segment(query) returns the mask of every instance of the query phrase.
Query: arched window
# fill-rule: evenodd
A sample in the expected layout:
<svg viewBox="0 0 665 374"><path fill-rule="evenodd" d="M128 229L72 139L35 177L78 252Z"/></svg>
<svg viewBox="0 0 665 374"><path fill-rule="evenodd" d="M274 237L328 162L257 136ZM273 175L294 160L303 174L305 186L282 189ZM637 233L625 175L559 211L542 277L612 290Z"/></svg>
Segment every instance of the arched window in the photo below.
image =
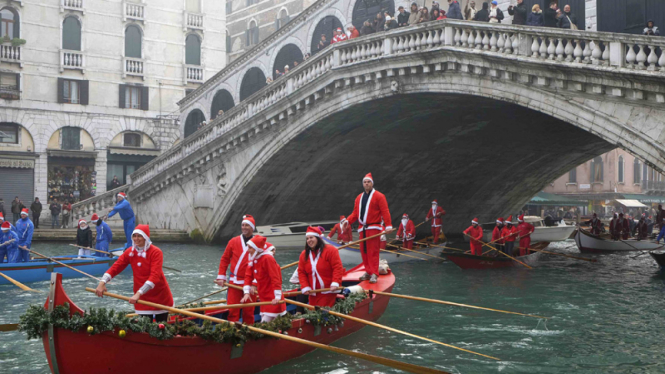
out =
<svg viewBox="0 0 665 374"><path fill-rule="evenodd" d="M125 57L138 58L142 58L142 34L141 30L138 26L134 25L129 25L125 31Z"/></svg>
<svg viewBox="0 0 665 374"><path fill-rule="evenodd" d="M186 65L201 65L201 41L199 37L194 34L189 34L186 39Z"/></svg>
<svg viewBox="0 0 665 374"><path fill-rule="evenodd" d="M81 24L77 18L72 16L69 16L64 19L63 23L62 34L62 48L67 50L81 51Z"/></svg>
<svg viewBox="0 0 665 374"><path fill-rule="evenodd" d="M290 70L296 67L295 66L303 61L303 54L298 47L294 44L287 44L281 48L276 57L275 60L272 71L273 71L273 79L276 79L282 75L286 73L285 66L289 66Z"/></svg>
<svg viewBox="0 0 665 374"><path fill-rule="evenodd" d="M194 109L188 116L186 120L185 125L184 132L185 138L189 136L198 130L200 124L205 121L205 117L203 113L198 109Z"/></svg>
<svg viewBox="0 0 665 374"><path fill-rule="evenodd" d="M640 184L641 182L641 166L640 161L636 158L635 157L633 169L634 173L634 184Z"/></svg>
<svg viewBox="0 0 665 374"><path fill-rule="evenodd" d="M211 107L211 120L216 118L220 113L220 111L225 112L229 110L234 107L234 101L232 95L226 90L222 89L217 92L214 97Z"/></svg>
<svg viewBox="0 0 665 374"><path fill-rule="evenodd" d="M333 30L336 30L338 28L344 28L340 20L333 16L327 16L319 21L313 32L311 44L311 53L314 54L327 47L332 39L333 35Z"/></svg>
<svg viewBox="0 0 665 374"><path fill-rule="evenodd" d="M286 9L282 9L279 13L277 18L275 22L276 22L276 29L278 30L289 22L290 18Z"/></svg>
<svg viewBox="0 0 665 374"><path fill-rule="evenodd" d="M624 183L624 160L623 156L619 156L618 161L618 182L620 183Z"/></svg>
<svg viewBox="0 0 665 374"><path fill-rule="evenodd" d="M256 21L252 20L248 25L248 29L246 31L246 46L250 46L253 45L258 44L259 40L259 29Z"/></svg>
<svg viewBox="0 0 665 374"><path fill-rule="evenodd" d="M0 37L5 38L13 39L14 38L19 38L20 36L19 15L14 9L10 8L3 8L0 12L1 24Z"/></svg>
<svg viewBox="0 0 665 374"><path fill-rule="evenodd" d="M18 139L20 126L17 124L5 122L0 122L0 144L4 143L5 144L18 144Z"/></svg>
<svg viewBox="0 0 665 374"><path fill-rule="evenodd" d="M590 178L592 183L603 183L603 161L601 156L597 156L599 157L594 158L591 163L591 178Z"/></svg>
<svg viewBox="0 0 665 374"><path fill-rule="evenodd" d="M245 74L241 83L240 92L240 101L242 101L256 92L262 88L266 85L266 78L263 72L260 68L256 67L251 67Z"/></svg>

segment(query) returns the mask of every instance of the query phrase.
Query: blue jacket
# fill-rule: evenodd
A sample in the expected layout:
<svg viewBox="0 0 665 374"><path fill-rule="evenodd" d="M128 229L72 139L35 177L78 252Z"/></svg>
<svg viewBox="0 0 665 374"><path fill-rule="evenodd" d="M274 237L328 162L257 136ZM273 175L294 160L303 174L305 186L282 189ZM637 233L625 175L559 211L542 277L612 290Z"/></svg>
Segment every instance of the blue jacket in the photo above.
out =
<svg viewBox="0 0 665 374"><path fill-rule="evenodd" d="M18 250L18 238L17 233L11 230L6 233L0 231L0 244L1 244L10 240L14 239L15 241L12 243L4 246L0 248L8 250Z"/></svg>
<svg viewBox="0 0 665 374"><path fill-rule="evenodd" d="M456 0L451 3L450 3L448 11L446 14L447 18L452 19L456 19L463 20L463 17L460 6L457 0Z"/></svg>
<svg viewBox="0 0 665 374"><path fill-rule="evenodd" d="M25 246L30 249L33 234L34 230L34 225L28 217L19 219L16 223L16 228L18 236L18 242L19 246Z"/></svg>
<svg viewBox="0 0 665 374"><path fill-rule="evenodd" d="M528 14L526 24L530 26L544 26L544 20L543 13L534 13L532 12Z"/></svg>
<svg viewBox="0 0 665 374"><path fill-rule="evenodd" d="M108 215L109 218L116 214L117 213L119 213L121 219L126 220L130 219L134 217L134 213L129 202L125 199L121 200L123 201L117 203L114 208Z"/></svg>
<svg viewBox="0 0 665 374"><path fill-rule="evenodd" d="M111 243L112 239L112 232L109 226L106 222L102 221L101 225L97 225L96 230L96 243L98 244L103 242L110 243Z"/></svg>

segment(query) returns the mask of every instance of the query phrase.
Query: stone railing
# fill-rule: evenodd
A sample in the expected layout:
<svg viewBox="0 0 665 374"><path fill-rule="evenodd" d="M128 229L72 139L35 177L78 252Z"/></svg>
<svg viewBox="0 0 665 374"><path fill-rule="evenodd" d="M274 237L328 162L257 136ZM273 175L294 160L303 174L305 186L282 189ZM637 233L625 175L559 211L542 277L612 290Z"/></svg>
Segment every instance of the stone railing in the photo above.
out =
<svg viewBox="0 0 665 374"><path fill-rule="evenodd" d="M658 38L629 35L493 24L474 22L443 20L398 29L383 33L379 33L335 44L302 63L286 75L279 78L240 103L132 174L132 188L137 187L149 181L163 171L176 164L219 137L233 130L241 123L283 98L309 85L332 70L352 68L356 65L387 59L402 59L402 56L441 53L450 55L464 53L505 59L509 64L524 63L536 63L565 68L577 69L580 74L593 71L635 74L647 77L665 78L665 54L659 51L665 49L665 41ZM381 78L381 71L373 74L362 74L353 78L347 78L343 84L349 85ZM502 73L498 70L485 67L477 68L464 65L460 69L479 69L484 71L472 71L494 77ZM399 68L397 72L392 69L386 69L386 76L403 75L408 68ZM605 87L598 83L587 88L594 93L604 93ZM624 88L609 88L611 96L624 96ZM316 92L304 100L304 106L319 98L321 92ZM229 147L252 136L251 132L235 138ZM634 100L643 98L641 91L632 90ZM656 95L656 102L665 102L662 92ZM276 123L284 114L277 118L268 119L268 125ZM544 85L549 78L538 78L539 84ZM423 70L428 73L431 66L425 65ZM295 106L296 111L303 104L299 101ZM525 75L524 79L533 79L532 75ZM442 69L440 62L434 69ZM633 54L642 56L633 58Z"/></svg>
<svg viewBox="0 0 665 374"><path fill-rule="evenodd" d="M145 16L144 11L145 13L145 8L144 4L136 3L124 2L124 15L125 19L131 19L136 20L143 21Z"/></svg>
<svg viewBox="0 0 665 374"><path fill-rule="evenodd" d="M185 83L193 82L194 83L202 83L204 80L204 73L203 75L204 70L201 66L191 65L186 65L185 68L185 77L186 81Z"/></svg>
<svg viewBox="0 0 665 374"><path fill-rule="evenodd" d="M133 76L137 76L144 77L144 59L124 57L123 60L123 77L128 75Z"/></svg>
<svg viewBox="0 0 665 374"><path fill-rule="evenodd" d="M83 10L83 0L61 0L61 5L62 9L73 10Z"/></svg>
<svg viewBox="0 0 665 374"><path fill-rule="evenodd" d="M84 55L81 51L60 50L60 66L61 64L60 70L62 71L65 69L77 69L81 70L85 69L85 60Z"/></svg>
<svg viewBox="0 0 665 374"><path fill-rule="evenodd" d="M203 24L204 18L202 14L190 13L185 13L185 28L198 29L203 29Z"/></svg>
<svg viewBox="0 0 665 374"><path fill-rule="evenodd" d="M72 205L72 212L71 217L72 227L76 227L78 220L82 218L89 219L93 213L97 213L100 217L107 214L116 205L116 197L119 192L127 192L131 186L127 184L112 190L108 191L105 193L76 203Z"/></svg>
<svg viewBox="0 0 665 374"><path fill-rule="evenodd" d="M0 45L0 61L14 63L21 63L21 46L15 46L3 44L4 45Z"/></svg>

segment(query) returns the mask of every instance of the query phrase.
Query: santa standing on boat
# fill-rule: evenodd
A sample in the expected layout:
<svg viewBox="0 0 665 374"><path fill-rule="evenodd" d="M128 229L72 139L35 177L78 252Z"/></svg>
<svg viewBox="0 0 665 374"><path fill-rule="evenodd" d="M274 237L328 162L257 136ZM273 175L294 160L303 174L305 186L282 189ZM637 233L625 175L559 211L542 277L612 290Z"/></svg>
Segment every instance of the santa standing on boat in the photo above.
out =
<svg viewBox="0 0 665 374"><path fill-rule="evenodd" d="M368 173L363 179L363 184L364 192L356 197L353 211L348 217L348 223L351 225L358 221L359 225L358 231L361 239L367 238L382 233L381 220L387 223L386 232L392 231L391 218L387 201L385 195L374 189L372 174ZM361 281L368 280L372 283L376 283L378 279L379 271L380 238L378 236L365 241L360 244L360 250L365 270L365 274L359 278Z"/></svg>
<svg viewBox="0 0 665 374"><path fill-rule="evenodd" d="M299 258L298 273L299 282L302 288L302 293L309 296L309 304L314 306L329 307L334 306L337 295L336 291L341 286L344 273L344 268L340 259L339 250L335 247L324 242L320 236L321 232L318 228L312 227L308 227L306 234L306 244L305 249L301 254ZM311 290L330 288L328 291L312 293Z"/></svg>
<svg viewBox="0 0 665 374"><path fill-rule="evenodd" d="M348 223L345 216L341 215L340 218L340 222L334 225L327 238L331 239L336 232L337 236L337 242L340 244L344 244L348 243L352 241L352 231L351 227Z"/></svg>
<svg viewBox="0 0 665 374"><path fill-rule="evenodd" d="M519 241L520 256L524 256L528 254L528 250L531 244L531 235L535 229L533 225L529 223L524 221L524 214L518 216L518 225L517 229L519 233L518 235Z"/></svg>
<svg viewBox="0 0 665 374"><path fill-rule="evenodd" d="M473 224L463 232L470 237L470 244L472 256L473 255L479 256L482 255L482 246L483 230L479 223L478 218L474 218L471 223Z"/></svg>
<svg viewBox="0 0 665 374"><path fill-rule="evenodd" d="M248 251L250 255L247 266L244 278L245 283L243 287L244 296L240 303L248 303L252 302L252 293L258 295L261 302L267 302L271 301L271 305L262 305L260 308L261 322L270 322L277 317L286 314L286 307L283 302L284 298L282 291L282 279L280 265L275 261L273 251L269 249L270 245L266 241L265 237L258 235L247 241Z"/></svg>
<svg viewBox="0 0 665 374"><path fill-rule="evenodd" d="M502 230L504 226L504 219L503 217L499 217L496 221L496 225L492 233L492 238L491 242L494 243L494 244L498 251L505 253L504 242L505 242L503 238L502 237Z"/></svg>
<svg viewBox="0 0 665 374"><path fill-rule="evenodd" d="M408 214L404 213L397 231L396 240L403 240L403 247L409 249L413 249L413 242L415 238L416 232L415 226L412 220L410 220Z"/></svg>
<svg viewBox="0 0 665 374"><path fill-rule="evenodd" d="M436 244L438 243L440 233L442 229L442 216L446 214L445 210L439 206L437 200L432 200L432 206L428 213L426 217L426 221L432 221L431 226L431 233L433 237L433 243Z"/></svg>

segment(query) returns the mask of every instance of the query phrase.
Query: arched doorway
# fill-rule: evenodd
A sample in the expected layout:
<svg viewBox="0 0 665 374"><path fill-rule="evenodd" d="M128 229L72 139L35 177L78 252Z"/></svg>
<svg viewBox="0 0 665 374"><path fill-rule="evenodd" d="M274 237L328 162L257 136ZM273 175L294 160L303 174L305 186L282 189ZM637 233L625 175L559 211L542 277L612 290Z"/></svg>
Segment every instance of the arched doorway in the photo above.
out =
<svg viewBox="0 0 665 374"><path fill-rule="evenodd" d="M364 22L368 20L371 22L375 19L378 13L388 11L393 17L395 14L395 5L394 0L371 0L367 1L363 0L357 0L354 6L352 17L352 23L359 31L362 27Z"/></svg>
<svg viewBox="0 0 665 374"><path fill-rule="evenodd" d="M311 46L311 53L314 54L318 52L319 50L318 46L322 35L325 35L328 46L333 36L333 30L340 28L344 29L340 20L333 16L327 16L319 22L314 30L312 37Z"/></svg>
<svg viewBox="0 0 665 374"><path fill-rule="evenodd" d="M211 120L216 118L220 110L225 112L229 110L235 106L234 101L232 95L226 90L222 89L217 92L214 97L211 107Z"/></svg>
<svg viewBox="0 0 665 374"><path fill-rule="evenodd" d="M277 55L273 66L273 70L272 74L274 79L278 78L276 71L277 70L283 73L284 72L284 68L287 64L292 70L295 66L294 62L301 63L303 60L303 53L296 45L292 44L288 44L281 48Z"/></svg>
<svg viewBox="0 0 665 374"><path fill-rule="evenodd" d="M262 88L266 85L266 78L262 70L257 67L253 67L248 70L245 74L242 81L240 91L240 100L242 101L256 92Z"/></svg>
<svg viewBox="0 0 665 374"><path fill-rule="evenodd" d="M186 120L184 131L184 136L186 138L195 132L198 128L199 124L205 121L205 117L203 113L198 109L194 109L194 110L190 112Z"/></svg>

